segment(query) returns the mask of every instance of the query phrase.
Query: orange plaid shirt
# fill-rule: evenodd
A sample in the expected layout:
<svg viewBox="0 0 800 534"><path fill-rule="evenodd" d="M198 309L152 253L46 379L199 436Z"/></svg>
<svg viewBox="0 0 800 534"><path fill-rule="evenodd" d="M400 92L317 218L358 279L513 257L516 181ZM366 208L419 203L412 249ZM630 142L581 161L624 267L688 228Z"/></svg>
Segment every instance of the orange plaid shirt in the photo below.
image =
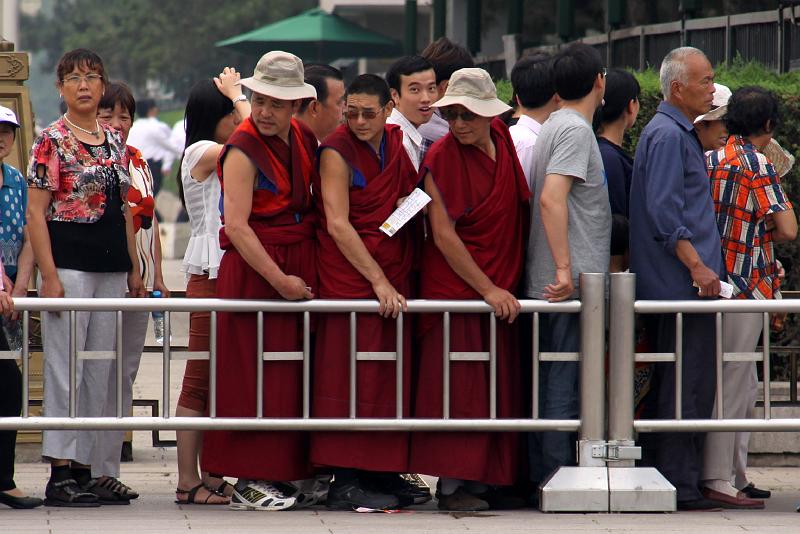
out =
<svg viewBox="0 0 800 534"><path fill-rule="evenodd" d="M766 228L766 216L772 213L793 209L781 185L780 180L771 162L751 144L746 142L739 136L730 136L725 147L707 154L707 164L728 279L734 288L734 298L753 299L767 299L780 298L778 277L771 232Z"/></svg>

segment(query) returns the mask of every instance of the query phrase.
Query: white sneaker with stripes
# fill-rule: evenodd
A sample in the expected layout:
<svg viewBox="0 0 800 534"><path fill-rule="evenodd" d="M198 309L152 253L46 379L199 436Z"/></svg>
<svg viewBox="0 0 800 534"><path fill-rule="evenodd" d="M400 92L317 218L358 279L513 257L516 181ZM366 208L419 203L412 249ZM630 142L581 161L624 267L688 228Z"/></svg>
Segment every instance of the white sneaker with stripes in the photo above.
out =
<svg viewBox="0 0 800 534"><path fill-rule="evenodd" d="M236 510L247 510L278 511L291 509L296 503L296 499L285 494L268 481L254 481L241 479L234 485L234 491L231 497L229 508Z"/></svg>

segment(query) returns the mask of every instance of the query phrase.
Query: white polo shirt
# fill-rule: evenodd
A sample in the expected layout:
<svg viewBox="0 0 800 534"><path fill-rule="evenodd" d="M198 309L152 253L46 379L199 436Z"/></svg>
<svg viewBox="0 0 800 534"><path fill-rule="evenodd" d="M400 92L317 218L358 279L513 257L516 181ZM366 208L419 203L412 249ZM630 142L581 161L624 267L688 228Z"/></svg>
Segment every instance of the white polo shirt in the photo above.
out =
<svg viewBox="0 0 800 534"><path fill-rule="evenodd" d="M511 126L509 130L515 145L516 152L530 189L533 193L532 171L534 162L534 146L536 142L542 126L539 122L525 115L521 115L516 125Z"/></svg>

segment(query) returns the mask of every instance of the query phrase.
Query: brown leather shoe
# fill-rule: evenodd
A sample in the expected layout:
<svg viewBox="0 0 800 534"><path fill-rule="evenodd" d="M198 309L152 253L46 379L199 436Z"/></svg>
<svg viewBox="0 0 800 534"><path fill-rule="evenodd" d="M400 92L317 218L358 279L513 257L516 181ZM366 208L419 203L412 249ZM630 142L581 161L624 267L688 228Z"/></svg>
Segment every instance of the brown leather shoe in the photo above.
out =
<svg viewBox="0 0 800 534"><path fill-rule="evenodd" d="M448 511L484 511L489 509L489 504L484 500L465 491L463 487L459 487L452 495L440 495L438 499L438 506L439 510Z"/></svg>
<svg viewBox="0 0 800 534"><path fill-rule="evenodd" d="M762 509L766 506L763 500L759 500L747 498L741 491L737 493L736 498L727 494L713 490L709 488L704 488L702 494L707 499L716 502L720 507L728 509Z"/></svg>

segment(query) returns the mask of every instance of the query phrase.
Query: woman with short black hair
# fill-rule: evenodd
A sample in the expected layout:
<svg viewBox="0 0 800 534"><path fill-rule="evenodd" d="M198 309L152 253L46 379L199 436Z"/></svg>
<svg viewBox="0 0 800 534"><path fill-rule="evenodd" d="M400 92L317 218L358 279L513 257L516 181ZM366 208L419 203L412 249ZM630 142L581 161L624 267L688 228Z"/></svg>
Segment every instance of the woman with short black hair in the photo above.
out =
<svg viewBox="0 0 800 534"><path fill-rule="evenodd" d="M127 196L130 183L127 152L119 133L97 121L98 106L106 88L106 76L101 57L89 50L78 49L65 53L58 63L56 87L67 108L63 116L42 131L32 147L27 179L29 188L28 225L35 258L40 272L39 296L53 298L124 297L126 281L131 297L144 295ZM76 323L71 330L70 313L43 312L42 329L44 349L44 407L46 416L69 416L71 344L78 351L114 351L116 334L115 314L111 312L80 312L75 315ZM101 504L129 504L129 496L99 484L91 475L91 462L100 433L92 430L44 430L41 454L51 461L51 475L46 490L45 506L89 507ZM75 365L75 414L79 417L98 417L104 413L111 361L79 358Z"/></svg>

